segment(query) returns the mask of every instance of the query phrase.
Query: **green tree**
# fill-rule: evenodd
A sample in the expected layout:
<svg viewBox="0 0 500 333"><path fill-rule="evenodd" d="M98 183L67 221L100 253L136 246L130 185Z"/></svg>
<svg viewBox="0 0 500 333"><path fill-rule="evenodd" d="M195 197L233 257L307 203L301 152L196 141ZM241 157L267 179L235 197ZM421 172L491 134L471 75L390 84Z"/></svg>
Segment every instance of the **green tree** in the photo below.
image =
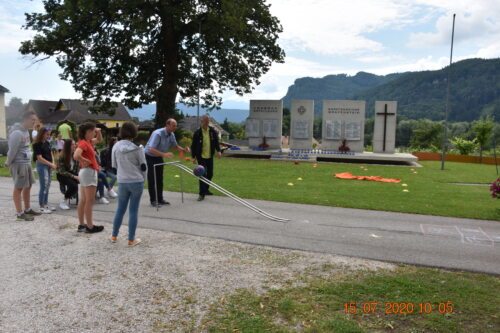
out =
<svg viewBox="0 0 500 333"><path fill-rule="evenodd" d="M279 20L270 14L269 7L263 0L86 0L43 0L44 12L27 14L24 28L37 32L31 40L22 42L20 52L24 55L32 55L37 62L54 56L63 70L61 77L71 82L75 90L81 93L84 99L93 99L98 103L100 112L110 108L112 98L119 98L128 107L133 109L157 101L155 121L157 126L163 126L166 119L175 115L176 98L190 105L195 104L197 93L197 74L200 73L200 87L204 106L215 107L221 104L221 93L225 90L233 90L238 94L249 93L259 82L259 78L268 71L273 62L283 62L284 53L277 43L278 35L282 30Z"/></svg>
<svg viewBox="0 0 500 333"><path fill-rule="evenodd" d="M480 161L482 161L482 156L483 150L488 143L491 137L493 130L495 124L491 115L486 117L482 117L478 120L473 122L472 129L476 136L475 137L479 146L480 157Z"/></svg>
<svg viewBox="0 0 500 333"><path fill-rule="evenodd" d="M365 122L364 141L364 147L372 145L373 140L374 126L374 118L367 118Z"/></svg>
<svg viewBox="0 0 500 333"><path fill-rule="evenodd" d="M313 132L313 138L320 139L322 138L322 118L318 117L315 117L314 121Z"/></svg>
<svg viewBox="0 0 500 333"><path fill-rule="evenodd" d="M413 132L416 128L418 123L418 121L410 119L411 120L405 119L407 120L402 120L398 122L396 130L396 146L399 147L409 147L410 145L411 138L413 134Z"/></svg>
<svg viewBox="0 0 500 333"><path fill-rule="evenodd" d="M230 128L229 122L227 118L228 117L226 117L221 125L221 127L225 130L229 132Z"/></svg>
<svg viewBox="0 0 500 333"><path fill-rule="evenodd" d="M415 149L429 149L433 151L438 151L442 141L443 129L442 123L436 122L426 119L418 120L410 141L410 146Z"/></svg>
<svg viewBox="0 0 500 333"><path fill-rule="evenodd" d="M283 112L282 131L282 135L285 136L290 136L290 126L291 118L290 109L286 108L283 108Z"/></svg>
<svg viewBox="0 0 500 333"><path fill-rule="evenodd" d="M12 97L9 102L8 106L12 108L19 109L25 108L23 107L25 106L24 103L22 101L22 99L17 97Z"/></svg>

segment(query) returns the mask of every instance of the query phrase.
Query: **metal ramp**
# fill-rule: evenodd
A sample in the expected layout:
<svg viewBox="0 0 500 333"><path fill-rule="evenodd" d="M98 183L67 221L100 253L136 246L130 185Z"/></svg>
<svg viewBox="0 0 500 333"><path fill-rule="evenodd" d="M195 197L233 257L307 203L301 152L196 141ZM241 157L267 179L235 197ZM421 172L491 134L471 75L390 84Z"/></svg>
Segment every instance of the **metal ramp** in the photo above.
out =
<svg viewBox="0 0 500 333"><path fill-rule="evenodd" d="M174 162L169 162L154 164L154 174L155 184L157 180L156 177L156 167L164 165L168 165L176 167L181 170L209 185L218 191L232 199L242 205L248 208L258 214L268 219L278 222L285 222L290 221L289 219L277 217L268 213L236 195L204 177L199 177L194 175L191 169L177 161L172 161ZM181 172L181 194L182 202L184 202L183 181ZM157 190L155 186L156 197L158 197ZM159 208L157 203L157 212Z"/></svg>

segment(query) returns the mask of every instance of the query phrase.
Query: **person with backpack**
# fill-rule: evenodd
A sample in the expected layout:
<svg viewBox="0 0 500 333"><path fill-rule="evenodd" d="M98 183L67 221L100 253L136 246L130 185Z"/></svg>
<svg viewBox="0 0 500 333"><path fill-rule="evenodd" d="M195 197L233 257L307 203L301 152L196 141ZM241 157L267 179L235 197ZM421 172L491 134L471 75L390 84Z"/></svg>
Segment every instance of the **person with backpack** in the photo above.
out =
<svg viewBox="0 0 500 333"><path fill-rule="evenodd" d="M57 165L57 178L59 182L65 190L63 194L64 194L64 199L59 205L61 209L66 210L70 209L69 205L66 202L77 195L78 191L79 178L78 177L79 169L79 165L73 158L73 154L76 147L75 142L71 139L65 139L63 147Z"/></svg>

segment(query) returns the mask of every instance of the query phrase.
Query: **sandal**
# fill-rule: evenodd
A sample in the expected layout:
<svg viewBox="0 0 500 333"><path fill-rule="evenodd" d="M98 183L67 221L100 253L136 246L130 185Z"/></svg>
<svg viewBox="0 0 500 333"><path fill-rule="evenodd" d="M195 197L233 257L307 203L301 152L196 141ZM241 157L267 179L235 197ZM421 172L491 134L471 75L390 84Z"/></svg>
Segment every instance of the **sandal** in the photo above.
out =
<svg viewBox="0 0 500 333"><path fill-rule="evenodd" d="M138 245L140 242L141 244L141 239L137 238L133 240L129 240L128 242L128 246L131 247Z"/></svg>

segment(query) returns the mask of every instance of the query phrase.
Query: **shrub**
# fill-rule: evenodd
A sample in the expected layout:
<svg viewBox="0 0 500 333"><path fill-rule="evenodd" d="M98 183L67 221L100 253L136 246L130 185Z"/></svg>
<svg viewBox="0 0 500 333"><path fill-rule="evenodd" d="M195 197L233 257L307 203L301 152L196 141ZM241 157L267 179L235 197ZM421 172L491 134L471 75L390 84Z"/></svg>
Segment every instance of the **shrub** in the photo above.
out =
<svg viewBox="0 0 500 333"><path fill-rule="evenodd" d="M476 150L478 146L477 141L476 139L472 140L467 140L463 138L457 137L456 137L451 140L451 142L461 155L469 155L472 153Z"/></svg>

